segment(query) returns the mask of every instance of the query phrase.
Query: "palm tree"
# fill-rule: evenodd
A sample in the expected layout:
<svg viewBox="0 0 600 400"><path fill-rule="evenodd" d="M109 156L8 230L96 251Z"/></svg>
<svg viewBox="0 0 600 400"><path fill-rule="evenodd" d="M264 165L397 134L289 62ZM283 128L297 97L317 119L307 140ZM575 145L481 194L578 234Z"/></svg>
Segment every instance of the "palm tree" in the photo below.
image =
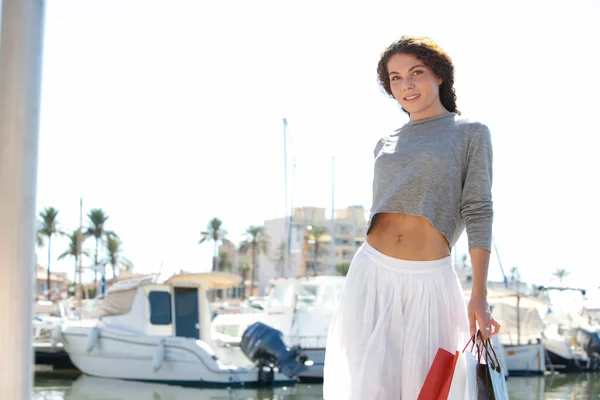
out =
<svg viewBox="0 0 600 400"><path fill-rule="evenodd" d="M38 228L36 231L36 235L35 242L37 247L39 248L43 247L44 243L44 236Z"/></svg>
<svg viewBox="0 0 600 400"><path fill-rule="evenodd" d="M113 278L117 277L117 269L124 269L130 272L133 268L133 263L122 255L122 243L119 237L115 234L108 236L106 243L107 260L104 262L111 265L112 269Z"/></svg>
<svg viewBox="0 0 600 400"><path fill-rule="evenodd" d="M247 279L249 273L251 269L251 266L248 260L244 259L239 261L239 267L241 274L242 280L241 284L242 288L242 298L245 298L246 288L245 283Z"/></svg>
<svg viewBox="0 0 600 400"><path fill-rule="evenodd" d="M314 255L313 264L314 274L317 275L317 259L321 252L320 246L320 242L322 237L327 231L326 227L318 226L314 226L311 231L311 235L314 241Z"/></svg>
<svg viewBox="0 0 600 400"><path fill-rule="evenodd" d="M47 299L50 300L51 284L51 240L52 236L61 233L58 228L58 223L57 216L59 211L53 207L48 207L39 213L39 223L37 239L39 244L39 239L45 236L48 238L48 252L47 275Z"/></svg>
<svg viewBox="0 0 600 400"><path fill-rule="evenodd" d="M229 259L229 257L228 253L224 252L220 252L219 255L219 271L224 271L231 272L232 268L232 263Z"/></svg>
<svg viewBox="0 0 600 400"><path fill-rule="evenodd" d="M69 237L69 244L68 249L61 254L57 259L61 260L67 257L73 257L75 261L74 277L74 282L78 281L77 280L78 258L78 236L79 230L75 230ZM86 250L82 250L82 254L90 258L90 253Z"/></svg>
<svg viewBox="0 0 600 400"><path fill-rule="evenodd" d="M258 268L257 257L260 253L267 254L270 246L269 237L262 226L250 226L245 233L246 239L241 242L240 247L240 252L245 252L249 248L251 249L252 263L252 270L250 294L252 296Z"/></svg>
<svg viewBox="0 0 600 400"><path fill-rule="evenodd" d="M558 278L560 283L562 283L563 279L569 275L570 273L565 269L557 269L552 275Z"/></svg>
<svg viewBox="0 0 600 400"><path fill-rule="evenodd" d="M100 244L102 240L107 239L114 235L114 232L105 229L105 224L109 217L102 209L92 209L87 215L89 225L84 234L86 239L92 237L96 238L95 239L94 265L99 265L99 256ZM97 281L97 270L94 270L94 287L96 287Z"/></svg>
<svg viewBox="0 0 600 400"><path fill-rule="evenodd" d="M201 238L199 241L199 245L212 240L214 245L213 258L213 271L218 271L218 245L219 241L225 240L227 233L222 227L222 221L218 218L214 218L209 221L206 231L201 232Z"/></svg>

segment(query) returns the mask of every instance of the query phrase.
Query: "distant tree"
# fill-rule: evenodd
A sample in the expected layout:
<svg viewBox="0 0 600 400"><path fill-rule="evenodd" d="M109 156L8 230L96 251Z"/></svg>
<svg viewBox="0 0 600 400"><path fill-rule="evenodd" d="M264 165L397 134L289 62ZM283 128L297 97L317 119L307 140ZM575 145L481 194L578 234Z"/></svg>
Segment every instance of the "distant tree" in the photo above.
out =
<svg viewBox="0 0 600 400"><path fill-rule="evenodd" d="M269 246L269 237L262 226L250 226L245 233L246 238L244 239L240 245L240 252L245 252L249 247L251 251L252 261L252 274L250 291L250 295L252 295L259 266L257 262L257 258L260 253L268 254Z"/></svg>
<svg viewBox="0 0 600 400"><path fill-rule="evenodd" d="M342 263L336 265L336 273L337 271L338 275L345 276L347 275L349 268L351 264L349 263Z"/></svg>
<svg viewBox="0 0 600 400"><path fill-rule="evenodd" d="M51 240L53 236L61 234L61 233L58 227L58 221L57 217L59 212L55 207L47 207L41 212L39 214L38 226L36 238L38 245L43 242L39 240L45 236L48 240L48 251L47 274L47 299L50 300L51 294Z"/></svg>
<svg viewBox="0 0 600 400"><path fill-rule="evenodd" d="M100 245L106 240L115 234L105 228L105 224L109 217L102 209L96 208L98 209L93 209L87 214L88 222L88 226L84 233L84 238L94 238L95 240L94 265L100 265ZM97 281L97 275L98 271L94 269L94 289L96 289Z"/></svg>
<svg viewBox="0 0 600 400"><path fill-rule="evenodd" d="M315 276L318 269L318 265L317 261L318 257L322 251L320 247L321 243L321 239L323 235L327 232L326 228L322 226L313 226L311 232L311 236L314 241L314 248L313 263Z"/></svg>
<svg viewBox="0 0 600 400"><path fill-rule="evenodd" d="M242 278L242 284L241 282L242 290L242 297L245 298L246 294L246 285L245 283L249 276L249 274L251 270L251 266L248 260L244 259L239 262L240 274Z"/></svg>
<svg viewBox="0 0 600 400"><path fill-rule="evenodd" d="M36 237L35 239L36 247L40 248L44 246L44 236L38 228L36 231Z"/></svg>
<svg viewBox="0 0 600 400"><path fill-rule="evenodd" d="M215 217L210 220L207 227L206 231L201 232L201 238L199 241L199 245L212 240L214 246L213 253L213 260L212 267L213 271L218 271L218 260L219 256L218 247L219 242L221 242L226 239L227 231L223 229L221 220Z"/></svg>
<svg viewBox="0 0 600 400"><path fill-rule="evenodd" d="M557 269L552 275L559 279L559 282L562 283L563 279L567 277L567 276L571 274L565 269Z"/></svg>
<svg viewBox="0 0 600 400"><path fill-rule="evenodd" d="M117 275L117 271L124 270L129 271L133 271L133 263L128 259L122 255L122 243L120 239L117 235L112 235L107 239L106 244L106 248L107 258L103 263L111 265L113 277L114 279Z"/></svg>
<svg viewBox="0 0 600 400"><path fill-rule="evenodd" d="M78 260L78 249L77 243L79 230L76 230L69 235L69 242L68 247L63 253L59 255L58 260L64 259L68 257L72 257L75 263L74 276L74 282L78 281L77 280ZM89 251L82 249L82 256L90 257Z"/></svg>
<svg viewBox="0 0 600 400"><path fill-rule="evenodd" d="M232 263L229 259L229 257L228 253L224 252L220 252L219 255L219 262L218 267L219 265L219 271L223 271L230 272L232 271Z"/></svg>

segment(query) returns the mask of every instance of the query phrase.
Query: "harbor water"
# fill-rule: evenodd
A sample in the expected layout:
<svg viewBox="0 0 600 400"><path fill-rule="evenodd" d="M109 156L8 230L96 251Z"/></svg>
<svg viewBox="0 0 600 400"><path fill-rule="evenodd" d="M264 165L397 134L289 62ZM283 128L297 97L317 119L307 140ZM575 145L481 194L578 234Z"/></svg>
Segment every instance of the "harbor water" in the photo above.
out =
<svg viewBox="0 0 600 400"><path fill-rule="evenodd" d="M322 399L322 386L318 384L300 384L289 388L257 389L201 389L146 383L96 378L82 375L78 377L59 377L48 375L36 376L33 400L168 400L192 399L205 400L275 400L284 399L313 400ZM577 400L600 399L600 374L585 374L556 375L543 377L511 377L508 381L510 400Z"/></svg>

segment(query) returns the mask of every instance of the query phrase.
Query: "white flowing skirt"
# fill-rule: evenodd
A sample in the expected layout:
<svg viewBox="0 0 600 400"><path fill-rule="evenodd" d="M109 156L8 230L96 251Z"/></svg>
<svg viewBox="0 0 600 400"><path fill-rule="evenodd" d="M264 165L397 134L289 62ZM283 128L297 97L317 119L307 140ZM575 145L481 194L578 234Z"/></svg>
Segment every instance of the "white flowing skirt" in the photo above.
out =
<svg viewBox="0 0 600 400"><path fill-rule="evenodd" d="M463 348L470 336L465 302L460 282L449 257L432 261L407 261L385 255L375 249L365 241L356 254L351 264L338 308L334 315L329 328L325 357L323 394L325 400L413 400L417 398L436 353L440 347L453 353ZM452 382L452 398L463 398L465 382ZM464 371L454 375L456 379L467 380Z"/></svg>

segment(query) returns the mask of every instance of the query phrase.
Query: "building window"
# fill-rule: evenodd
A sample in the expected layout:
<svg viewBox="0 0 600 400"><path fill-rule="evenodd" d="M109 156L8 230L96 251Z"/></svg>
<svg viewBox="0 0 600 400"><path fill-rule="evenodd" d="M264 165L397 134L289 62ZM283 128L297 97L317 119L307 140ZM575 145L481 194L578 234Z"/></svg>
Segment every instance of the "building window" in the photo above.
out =
<svg viewBox="0 0 600 400"><path fill-rule="evenodd" d="M166 292L158 291L151 291L149 294L150 318L150 323L154 325L167 325L171 324L172 319L171 312L171 297L170 293Z"/></svg>

